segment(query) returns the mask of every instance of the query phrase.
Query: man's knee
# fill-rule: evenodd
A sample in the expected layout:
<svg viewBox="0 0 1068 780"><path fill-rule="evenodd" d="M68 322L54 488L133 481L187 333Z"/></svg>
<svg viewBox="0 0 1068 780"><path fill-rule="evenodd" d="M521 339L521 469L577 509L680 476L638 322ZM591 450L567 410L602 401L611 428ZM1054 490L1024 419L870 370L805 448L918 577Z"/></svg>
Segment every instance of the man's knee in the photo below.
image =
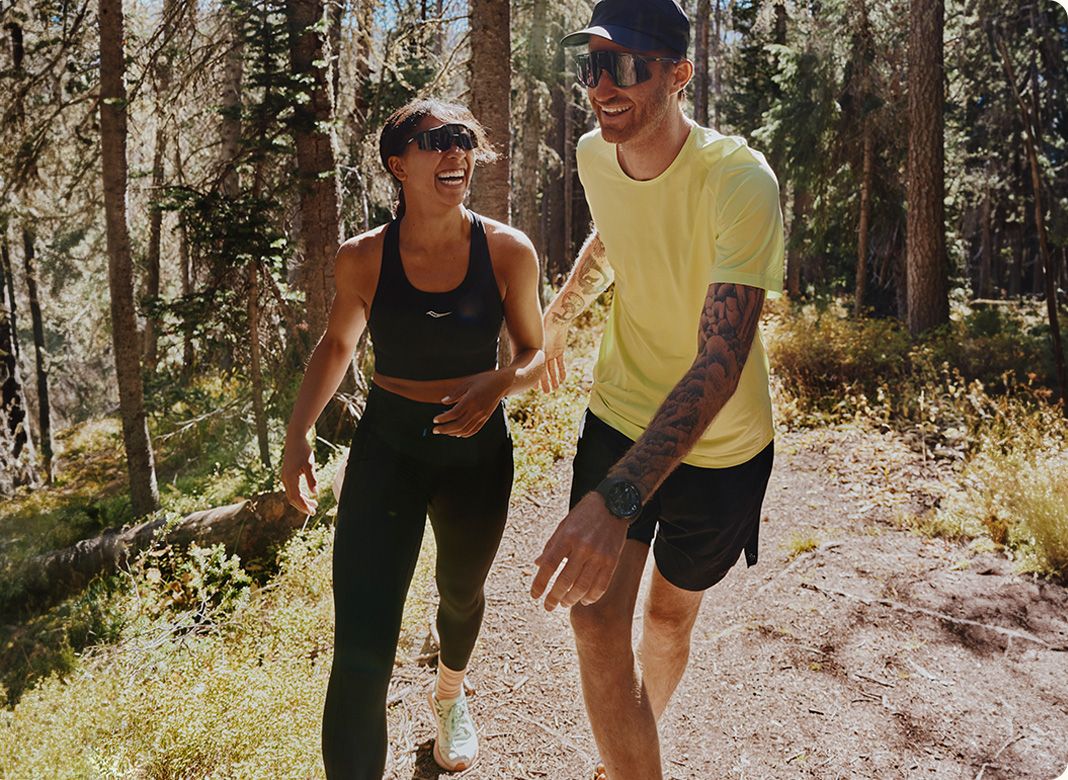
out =
<svg viewBox="0 0 1068 780"><path fill-rule="evenodd" d="M648 638L652 638L656 641L682 647L688 646L697 615L699 604L668 604L650 599L646 606L643 618L643 634Z"/></svg>
<svg viewBox="0 0 1068 780"><path fill-rule="evenodd" d="M570 609L570 621L580 648L589 644L607 645L625 641L629 647L631 639L631 630L633 615L615 606L597 602L590 605L576 605Z"/></svg>

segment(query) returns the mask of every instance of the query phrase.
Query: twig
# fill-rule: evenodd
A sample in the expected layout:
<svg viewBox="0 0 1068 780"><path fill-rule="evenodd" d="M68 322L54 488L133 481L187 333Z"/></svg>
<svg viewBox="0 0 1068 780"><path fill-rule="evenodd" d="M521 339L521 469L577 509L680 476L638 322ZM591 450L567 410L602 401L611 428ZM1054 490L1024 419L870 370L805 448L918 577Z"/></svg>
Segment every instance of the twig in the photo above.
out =
<svg viewBox="0 0 1068 780"><path fill-rule="evenodd" d="M511 716L535 726L554 738L562 745L569 748L579 755L585 755L585 751L569 738L561 732L548 726L541 722L527 716L521 712L516 711Z"/></svg>
<svg viewBox="0 0 1068 780"><path fill-rule="evenodd" d="M819 592L829 596L834 595L860 602L866 605L876 604L916 614L921 614L951 623L978 627L993 631L1002 635L1032 642L1054 651L1063 651L1068 650L1068 646L1055 646L1029 633L963 618L954 617L947 614L920 607L915 607L887 599L872 599L840 591L822 588L814 584L802 582L801 587Z"/></svg>
<svg viewBox="0 0 1068 780"><path fill-rule="evenodd" d="M995 768L996 762L1000 756L1009 746L1022 739L1026 735L1022 732L1020 735L1012 737L1001 747L989 762L984 762L976 776L975 780L981 780L985 772L986 768Z"/></svg>
<svg viewBox="0 0 1068 780"><path fill-rule="evenodd" d="M811 550L798 556L785 568L776 574L757 590L757 595L761 594L779 579L794 570L803 562L813 557L817 554L836 547L841 546L842 542L838 541L829 541L824 543L814 550Z"/></svg>

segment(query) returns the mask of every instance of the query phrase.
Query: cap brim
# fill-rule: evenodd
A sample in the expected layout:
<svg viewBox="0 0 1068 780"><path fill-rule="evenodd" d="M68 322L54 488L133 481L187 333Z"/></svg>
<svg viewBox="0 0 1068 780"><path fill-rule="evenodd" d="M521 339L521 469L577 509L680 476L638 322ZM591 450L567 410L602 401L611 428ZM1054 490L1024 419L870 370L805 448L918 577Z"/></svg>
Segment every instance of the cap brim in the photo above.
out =
<svg viewBox="0 0 1068 780"><path fill-rule="evenodd" d="M560 40L560 44L565 47L587 44L591 36L601 37L634 51L653 51L665 49L663 42L646 34L624 27L616 25L607 26L593 26L571 33Z"/></svg>

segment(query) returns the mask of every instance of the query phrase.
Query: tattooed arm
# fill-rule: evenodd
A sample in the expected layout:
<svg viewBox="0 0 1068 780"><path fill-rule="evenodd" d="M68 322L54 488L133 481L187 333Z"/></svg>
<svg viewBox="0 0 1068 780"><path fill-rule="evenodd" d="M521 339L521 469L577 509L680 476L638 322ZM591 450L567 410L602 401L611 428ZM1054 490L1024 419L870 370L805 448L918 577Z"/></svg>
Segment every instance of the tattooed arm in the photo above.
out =
<svg viewBox="0 0 1068 780"><path fill-rule="evenodd" d="M555 389L564 381L566 374L564 355L568 333L571 323L603 292L611 285L613 278L612 270L607 260L604 245L595 230L583 245L570 276L544 314L545 352L546 368L542 375L541 386L545 392Z"/></svg>
<svg viewBox="0 0 1068 780"><path fill-rule="evenodd" d="M713 283L709 288L700 322L699 351L693 365L668 395L644 433L610 472L610 476L624 477L636 485L645 501L688 453L736 389L754 338L765 294L764 289L731 283ZM561 603L565 607L596 602L608 588L626 537L627 524L609 513L600 494L594 491L582 498L560 524L535 562L538 567L530 594L537 599L547 592L550 579L562 562L567 561L545 597L545 608L551 610Z"/></svg>
<svg viewBox="0 0 1068 780"><path fill-rule="evenodd" d="M755 336L765 294L763 289L736 284L714 283L709 288L701 318L698 355L692 366L666 397L644 433L609 473L609 477L621 477L635 484L646 501L689 452L737 388L743 368Z"/></svg>

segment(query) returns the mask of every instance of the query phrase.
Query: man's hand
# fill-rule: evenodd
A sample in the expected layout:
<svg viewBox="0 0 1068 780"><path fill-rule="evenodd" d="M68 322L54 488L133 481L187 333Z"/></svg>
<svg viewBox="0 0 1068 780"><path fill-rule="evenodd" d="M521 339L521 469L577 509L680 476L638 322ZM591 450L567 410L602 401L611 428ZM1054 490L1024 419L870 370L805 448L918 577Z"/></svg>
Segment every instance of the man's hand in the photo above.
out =
<svg viewBox="0 0 1068 780"><path fill-rule="evenodd" d="M543 325L545 340L544 346L545 362L545 368L541 376L540 383L543 392L548 393L560 386L566 378L565 352L567 344L568 330L567 324L558 321L547 312Z"/></svg>
<svg viewBox="0 0 1068 780"><path fill-rule="evenodd" d="M287 498L292 505L303 513L310 515L316 511L317 502L314 498L317 494L317 484L314 472L314 455L306 438L302 436L287 439L284 451L281 477ZM300 480L302 474L305 478L309 489L310 497L306 497L301 491Z"/></svg>
<svg viewBox="0 0 1068 780"><path fill-rule="evenodd" d="M432 433L460 437L469 437L477 433L493 413L508 390L509 384L504 371L492 370L474 375L468 382L456 390L453 395L442 398L442 404L453 404L452 408L441 413L433 419L434 427Z"/></svg>
<svg viewBox="0 0 1068 780"><path fill-rule="evenodd" d="M550 580L563 560L568 560L545 599L545 608L551 612L559 604L569 608L580 602L585 605L595 603L608 589L624 544L628 527L627 523L611 514L606 508L603 497L599 493L591 492L584 497L560 523L535 562L539 567L530 592L536 601L544 594Z"/></svg>

